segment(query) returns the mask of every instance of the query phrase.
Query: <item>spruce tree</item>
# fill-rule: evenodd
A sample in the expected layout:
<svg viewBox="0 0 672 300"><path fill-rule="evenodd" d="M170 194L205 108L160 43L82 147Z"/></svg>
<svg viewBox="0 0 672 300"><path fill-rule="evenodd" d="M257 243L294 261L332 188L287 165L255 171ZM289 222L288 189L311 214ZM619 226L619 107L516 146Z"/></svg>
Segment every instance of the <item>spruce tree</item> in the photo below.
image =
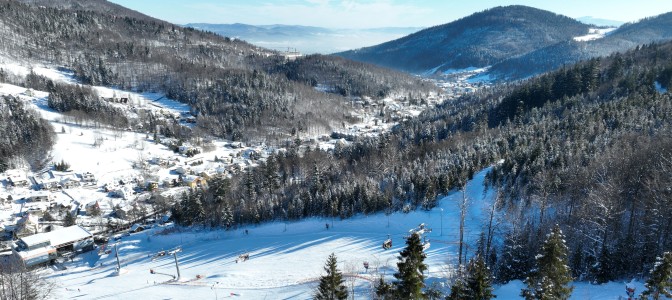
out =
<svg viewBox="0 0 672 300"><path fill-rule="evenodd" d="M525 281L527 288L522 290L521 294L526 300L541 299L556 299L561 300L569 298L574 288L568 285L572 280L571 271L567 264L568 249L565 243L564 236L559 226L557 224L551 232L542 246L541 252L536 258L536 268Z"/></svg>
<svg viewBox="0 0 672 300"><path fill-rule="evenodd" d="M326 275L322 276L319 283L318 290L314 298L320 300L329 300L342 299L344 300L348 298L348 294L347 287L343 284L344 282L341 272L337 268L337 258L333 252L328 258L324 268Z"/></svg>
<svg viewBox="0 0 672 300"><path fill-rule="evenodd" d="M380 300L389 299L394 299L394 293L393 288L391 284L385 282L382 276L381 276L375 287L376 299L382 299Z"/></svg>
<svg viewBox="0 0 672 300"><path fill-rule="evenodd" d="M603 246L603 247L595 269L595 279L598 284L602 284L610 281L614 279L614 259L612 254L609 250L607 246Z"/></svg>
<svg viewBox="0 0 672 300"><path fill-rule="evenodd" d="M484 260L480 254L478 254L470 260L467 270L468 274L466 281L467 299L482 300L490 299L496 297L493 293L492 280L490 272Z"/></svg>
<svg viewBox="0 0 672 300"><path fill-rule="evenodd" d="M458 277L453 283L451 287L451 291L449 295L445 298L448 300L461 300L466 299L469 295L465 281L464 275L459 275Z"/></svg>
<svg viewBox="0 0 672 300"><path fill-rule="evenodd" d="M423 272L427 269L427 265L423 263L426 256L423 251L423 246L420 240L420 235L416 233L412 233L406 240L406 248L402 251L398 257L399 261L397 264L398 268L398 272L393 275L400 281L396 283L396 293L397 299L424 299L425 297L422 292L422 288L424 287L424 276Z"/></svg>
<svg viewBox="0 0 672 300"><path fill-rule="evenodd" d="M662 257L657 257L656 263L651 271L651 277L647 280L645 285L647 289L642 294L642 299L649 299L649 296L655 300L661 299L661 296L665 296L665 298L672 298L672 252L665 252Z"/></svg>
<svg viewBox="0 0 672 300"><path fill-rule="evenodd" d="M498 262L499 264L497 276L497 282L502 283L507 283L512 280L524 279L527 273L532 267L530 263L529 255L525 245L527 241L521 232L510 232L505 237L501 257Z"/></svg>

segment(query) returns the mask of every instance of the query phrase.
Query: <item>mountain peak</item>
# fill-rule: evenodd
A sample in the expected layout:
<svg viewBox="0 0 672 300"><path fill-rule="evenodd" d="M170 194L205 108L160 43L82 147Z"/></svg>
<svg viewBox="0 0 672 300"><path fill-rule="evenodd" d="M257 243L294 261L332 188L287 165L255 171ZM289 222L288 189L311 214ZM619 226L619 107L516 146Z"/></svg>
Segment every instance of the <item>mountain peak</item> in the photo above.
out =
<svg viewBox="0 0 672 300"><path fill-rule="evenodd" d="M375 46L339 53L338 55L348 58L418 73L433 69L440 71L448 69L459 69L469 67L485 67L510 57L527 53L531 51L588 33L589 26L571 18L540 9L519 5L499 6L476 13L453 22L432 27L402 38Z"/></svg>

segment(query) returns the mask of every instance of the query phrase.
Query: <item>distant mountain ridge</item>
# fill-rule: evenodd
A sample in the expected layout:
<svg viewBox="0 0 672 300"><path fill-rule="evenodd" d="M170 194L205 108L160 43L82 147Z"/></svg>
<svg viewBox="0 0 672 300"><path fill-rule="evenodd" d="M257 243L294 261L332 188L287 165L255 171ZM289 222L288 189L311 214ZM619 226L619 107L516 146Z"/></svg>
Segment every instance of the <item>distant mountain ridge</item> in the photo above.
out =
<svg viewBox="0 0 672 300"><path fill-rule="evenodd" d="M624 24L626 23L622 21L621 21L605 19L601 18L597 18L590 16L587 16L583 17L577 18L577 20L586 24L599 26L618 27Z"/></svg>
<svg viewBox="0 0 672 300"><path fill-rule="evenodd" d="M498 78L519 79L538 74L586 59L608 55L617 52L623 52L641 45L672 40L672 11L653 17L646 18L634 23L627 23L602 38L584 42L578 42L570 40L536 50L521 56L511 58L498 63L492 66L489 71L494 76Z"/></svg>
<svg viewBox="0 0 672 300"><path fill-rule="evenodd" d="M474 14L450 23L429 28L399 39L371 47L338 53L337 55L355 60L373 63L384 66L420 74L429 70L438 71L471 67L485 67L509 58L520 55L570 39L587 33L590 26L571 18L535 8L517 5L515 6L497 7Z"/></svg>
<svg viewBox="0 0 672 300"><path fill-rule="evenodd" d="M423 29L419 27L391 27L356 29L327 28L321 27L277 24L269 25L253 25L237 23L229 24L189 23L184 26L216 33L223 36L241 39L258 46L279 50L294 49L304 53L331 53L376 44L404 36Z"/></svg>

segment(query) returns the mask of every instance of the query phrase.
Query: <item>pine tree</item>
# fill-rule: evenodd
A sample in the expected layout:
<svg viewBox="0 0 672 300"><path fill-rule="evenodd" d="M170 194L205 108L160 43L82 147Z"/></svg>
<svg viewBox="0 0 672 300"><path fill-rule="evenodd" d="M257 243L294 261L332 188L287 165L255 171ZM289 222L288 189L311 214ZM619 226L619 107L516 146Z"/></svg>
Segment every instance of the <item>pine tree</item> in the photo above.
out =
<svg viewBox="0 0 672 300"><path fill-rule="evenodd" d="M614 259L612 254L609 250L607 246L603 246L603 247L595 269L595 279L598 284L602 284L610 281L614 279L614 262L613 264Z"/></svg>
<svg viewBox="0 0 672 300"><path fill-rule="evenodd" d="M651 271L651 277L647 280L645 285L647 289L642 294L642 299L648 299L649 295L655 300L661 299L661 296L665 296L665 298L672 298L672 252L665 252L662 257L657 257L654 267Z"/></svg>
<svg viewBox="0 0 672 300"><path fill-rule="evenodd" d="M459 276L458 276L457 280L456 278L451 288L451 291L449 295L448 295L446 299L449 300L460 300L467 299L469 295L465 281L464 274Z"/></svg>
<svg viewBox="0 0 672 300"><path fill-rule="evenodd" d="M392 299L394 298L393 289L392 285L385 282L382 276L381 276L375 287L376 299Z"/></svg>
<svg viewBox="0 0 672 300"><path fill-rule="evenodd" d="M493 293L492 280L490 272L484 260L481 255L478 254L470 260L467 270L468 274L466 282L467 293L468 297L464 299L484 300L496 297Z"/></svg>
<svg viewBox="0 0 672 300"><path fill-rule="evenodd" d="M348 298L348 294L347 287L343 284L344 282L341 272L337 268L337 258L333 252L328 258L324 268L327 274L321 277L317 292L314 298L320 300L327 300L342 299L344 300Z"/></svg>
<svg viewBox="0 0 672 300"><path fill-rule="evenodd" d="M422 288L424 287L424 276L423 272L427 269L427 265L423 263L426 256L423 251L423 247L420 238L419 234L413 233L406 239L406 248L402 251L398 257L399 261L397 264L398 268L398 272L393 275L400 281L396 283L396 294L398 299L424 299L425 297L422 292Z"/></svg>
<svg viewBox="0 0 672 300"><path fill-rule="evenodd" d="M530 260L528 252L525 246L527 242L522 232L510 232L505 237L504 243L498 269L497 277L497 281L501 283L507 283L512 280L520 279L524 279L527 273L531 268Z"/></svg>
<svg viewBox="0 0 672 300"><path fill-rule="evenodd" d="M559 300L568 299L572 293L573 287L568 285L572 280L571 271L567 264L568 249L565 243L564 236L559 226L560 225L556 225L551 232L542 246L541 252L536 258L536 269L532 271L529 277L525 281L528 287L522 290L521 294L526 300L541 299L557 299Z"/></svg>
<svg viewBox="0 0 672 300"><path fill-rule="evenodd" d="M233 217L233 213L231 209L231 206L226 203L225 202L222 215L223 217L222 223L223 223L227 230L230 229L234 222Z"/></svg>

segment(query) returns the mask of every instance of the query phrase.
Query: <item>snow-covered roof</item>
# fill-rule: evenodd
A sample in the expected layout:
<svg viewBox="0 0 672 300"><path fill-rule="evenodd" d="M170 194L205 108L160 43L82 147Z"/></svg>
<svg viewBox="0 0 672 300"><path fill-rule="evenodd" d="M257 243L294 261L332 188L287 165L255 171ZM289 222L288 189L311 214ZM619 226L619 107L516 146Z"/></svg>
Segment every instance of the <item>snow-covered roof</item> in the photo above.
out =
<svg viewBox="0 0 672 300"><path fill-rule="evenodd" d="M27 181L27 177L26 175L23 171L17 170L10 170L5 173L10 181L14 182Z"/></svg>
<svg viewBox="0 0 672 300"><path fill-rule="evenodd" d="M92 234L85 229L78 225L75 225L67 227L61 229L45 233L41 233L25 237L21 239L27 246L38 244L42 242L47 239L50 240L52 246L57 248L63 245L84 239L92 237Z"/></svg>
<svg viewBox="0 0 672 300"><path fill-rule="evenodd" d="M47 254L56 252L55 248L51 246L45 246L47 247L42 247L31 250L22 251L18 251L16 252L19 257L25 261L26 260L44 255L48 255Z"/></svg>

